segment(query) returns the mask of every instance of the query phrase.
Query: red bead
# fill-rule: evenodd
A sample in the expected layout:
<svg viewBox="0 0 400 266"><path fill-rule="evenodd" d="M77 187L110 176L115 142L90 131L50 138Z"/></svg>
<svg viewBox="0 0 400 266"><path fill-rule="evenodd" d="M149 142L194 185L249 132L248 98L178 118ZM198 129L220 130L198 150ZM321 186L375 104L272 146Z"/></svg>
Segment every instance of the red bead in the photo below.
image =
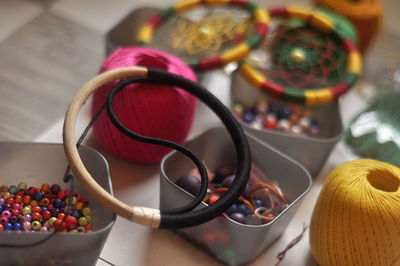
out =
<svg viewBox="0 0 400 266"><path fill-rule="evenodd" d="M53 195L50 191L48 191L44 193L43 197L49 199L50 199L54 196Z"/></svg>
<svg viewBox="0 0 400 266"><path fill-rule="evenodd" d="M66 225L67 228L69 229L73 229L77 227L78 223L78 220L73 216L71 215L67 217L65 221Z"/></svg>
<svg viewBox="0 0 400 266"><path fill-rule="evenodd" d="M90 231L89 230L91 231L92 229L92 225L91 224L87 224L85 227L86 231Z"/></svg>
<svg viewBox="0 0 400 266"><path fill-rule="evenodd" d="M11 205L15 203L15 202L14 198L10 197L11 198L6 199L6 204L10 204Z"/></svg>
<svg viewBox="0 0 400 266"><path fill-rule="evenodd" d="M28 192L29 195L33 196L37 191L38 190L34 187L29 187Z"/></svg>
<svg viewBox="0 0 400 266"><path fill-rule="evenodd" d="M31 214L32 220L34 220L41 221L42 219L42 215L40 213L36 212L35 212Z"/></svg>
<svg viewBox="0 0 400 266"><path fill-rule="evenodd" d="M4 225L2 224L0 224L0 231L3 231L4 229Z"/></svg>
<svg viewBox="0 0 400 266"><path fill-rule="evenodd" d="M42 184L41 189L42 192L46 192L50 191L50 187L49 184L45 183L46 184Z"/></svg>
<svg viewBox="0 0 400 266"><path fill-rule="evenodd" d="M17 196L23 197L24 196L24 192L23 191L19 191L16 193L16 197Z"/></svg>
<svg viewBox="0 0 400 266"><path fill-rule="evenodd" d="M61 219L57 219L57 220L53 222L53 226L55 230L56 229L58 228L59 233L60 232L65 230L66 228L66 226L65 221L64 223Z"/></svg>
<svg viewBox="0 0 400 266"><path fill-rule="evenodd" d="M211 196L209 200L209 204L211 204L215 202L219 199L219 196L213 195L215 196Z"/></svg>
<svg viewBox="0 0 400 266"><path fill-rule="evenodd" d="M82 197L80 193L75 193L74 196L78 199L76 200L81 201L82 199Z"/></svg>
<svg viewBox="0 0 400 266"><path fill-rule="evenodd" d="M57 198L62 199L66 198L65 197L65 192L62 190L60 190L57 194Z"/></svg>
<svg viewBox="0 0 400 266"><path fill-rule="evenodd" d="M15 197L15 202L18 203L22 203L23 201L23 196L17 194Z"/></svg>
<svg viewBox="0 0 400 266"><path fill-rule="evenodd" d="M50 219L52 215L50 211L46 210L47 211L44 211L42 215L45 220L46 220Z"/></svg>
<svg viewBox="0 0 400 266"><path fill-rule="evenodd" d="M38 212L40 214L42 210L40 206L37 205L32 207L32 212Z"/></svg>
<svg viewBox="0 0 400 266"><path fill-rule="evenodd" d="M275 218L275 215L272 213L268 212L268 213L262 215L267 218L269 219L263 219L263 223L265 224L270 222L271 221Z"/></svg>
<svg viewBox="0 0 400 266"><path fill-rule="evenodd" d="M12 216L15 216L20 217L21 215L21 211L16 209L17 210L12 210Z"/></svg>
<svg viewBox="0 0 400 266"><path fill-rule="evenodd" d="M87 199L82 199L81 201L83 205L83 207L87 207L89 204L89 200Z"/></svg>
<svg viewBox="0 0 400 266"><path fill-rule="evenodd" d="M23 203L26 204L30 204L31 200L31 199L30 195L25 195L23 198Z"/></svg>
<svg viewBox="0 0 400 266"><path fill-rule="evenodd" d="M70 189L65 189L64 192L65 192L65 196L68 197L69 197L70 193Z"/></svg>
<svg viewBox="0 0 400 266"><path fill-rule="evenodd" d="M273 130L276 128L277 124L277 120L276 118L271 116L267 116L266 121L265 119L264 127L268 129Z"/></svg>
<svg viewBox="0 0 400 266"><path fill-rule="evenodd" d="M65 213L61 212L60 212L57 217L59 219L63 220L65 216Z"/></svg>

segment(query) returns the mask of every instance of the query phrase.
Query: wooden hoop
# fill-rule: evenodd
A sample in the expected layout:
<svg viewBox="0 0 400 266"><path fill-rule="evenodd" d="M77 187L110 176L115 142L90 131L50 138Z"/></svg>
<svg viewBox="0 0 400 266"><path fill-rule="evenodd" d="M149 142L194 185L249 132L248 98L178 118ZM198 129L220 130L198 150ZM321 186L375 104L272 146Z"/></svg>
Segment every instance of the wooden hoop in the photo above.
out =
<svg viewBox="0 0 400 266"><path fill-rule="evenodd" d="M99 185L97 183L86 169L80 157L76 146L75 131L76 120L81 108L89 96L98 88L112 81L130 77L147 77L147 68L141 67L129 67L127 68L111 70L103 73L95 77L82 86L80 90L74 96L70 103L65 116L63 131L63 143L66 156L72 170L84 188L97 200L104 206L119 215L136 223L157 228L159 227L161 219L160 210L137 206L130 206L120 201L111 195Z"/></svg>

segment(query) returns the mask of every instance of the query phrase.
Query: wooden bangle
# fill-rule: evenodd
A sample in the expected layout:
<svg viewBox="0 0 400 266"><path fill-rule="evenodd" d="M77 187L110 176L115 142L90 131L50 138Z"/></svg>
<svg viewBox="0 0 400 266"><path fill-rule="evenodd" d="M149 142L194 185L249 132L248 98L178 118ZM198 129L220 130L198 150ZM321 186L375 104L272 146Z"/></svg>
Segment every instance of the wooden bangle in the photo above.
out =
<svg viewBox="0 0 400 266"><path fill-rule="evenodd" d="M142 67L126 67L112 70L102 73L86 83L75 95L72 99L66 112L63 131L63 142L66 156L72 170L82 185L100 204L121 216L139 224L154 227L172 228L193 226L210 220L220 215L233 204L236 199L242 194L249 178L251 161L250 156L250 152L247 140L242 129L229 110L213 95L198 84L184 78L159 69L149 69ZM129 77L135 77L140 78L142 82L146 82L169 85L179 87L193 94L209 106L214 111L224 124L232 138L235 147L237 158L237 171L234 184L221 197L218 201L208 207L197 210L191 212L174 214L164 213L157 209L135 206L130 206L120 201L112 196L97 183L86 169L81 160L76 146L75 135L75 126L77 117L80 109L90 95L98 88L112 81L124 79Z"/></svg>

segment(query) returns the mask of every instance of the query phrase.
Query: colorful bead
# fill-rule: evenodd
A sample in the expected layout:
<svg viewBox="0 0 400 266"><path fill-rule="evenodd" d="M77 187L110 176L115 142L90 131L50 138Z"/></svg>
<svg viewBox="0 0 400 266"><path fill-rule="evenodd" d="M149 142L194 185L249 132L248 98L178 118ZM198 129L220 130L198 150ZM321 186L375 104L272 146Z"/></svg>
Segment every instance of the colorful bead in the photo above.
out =
<svg viewBox="0 0 400 266"><path fill-rule="evenodd" d="M4 217L0 217L0 224L4 224L3 225L7 223L8 223L8 218L3 216Z"/></svg>
<svg viewBox="0 0 400 266"><path fill-rule="evenodd" d="M57 220L53 222L53 226L54 230L58 230L60 232L64 231L66 228L66 226L65 221L64 223L61 219L57 219Z"/></svg>
<svg viewBox="0 0 400 266"><path fill-rule="evenodd" d="M35 231L39 231L41 227L41 223L40 222L36 220L37 221L33 221L31 224L33 230Z"/></svg>
<svg viewBox="0 0 400 266"><path fill-rule="evenodd" d="M69 229L73 229L78 226L78 221L75 217L70 215L70 216L67 217L65 221L66 225L67 228Z"/></svg>
<svg viewBox="0 0 400 266"><path fill-rule="evenodd" d="M32 216L32 220L37 221L42 221L42 215L40 213L36 212L35 212L30 216Z"/></svg>
<svg viewBox="0 0 400 266"><path fill-rule="evenodd" d="M84 216L91 215L91 209L89 207L85 207L82 211L82 212Z"/></svg>
<svg viewBox="0 0 400 266"><path fill-rule="evenodd" d="M61 187L57 184L53 184L50 189L53 194L55 195L59 194L58 193L61 189Z"/></svg>
<svg viewBox="0 0 400 266"><path fill-rule="evenodd" d="M7 192L8 190L8 186L4 185L1 185L0 187L0 191L3 192Z"/></svg>
<svg viewBox="0 0 400 266"><path fill-rule="evenodd" d="M22 213L24 215L33 213L32 212L32 211L31 207L26 206L26 207L23 208Z"/></svg>
<svg viewBox="0 0 400 266"><path fill-rule="evenodd" d="M43 185L42 183L41 190L42 192L46 192L50 191L50 187L49 184L45 183Z"/></svg>
<svg viewBox="0 0 400 266"><path fill-rule="evenodd" d="M58 219L55 217L51 217L49 220L49 225L52 226L53 226L54 222Z"/></svg>
<svg viewBox="0 0 400 266"><path fill-rule="evenodd" d="M88 222L86 218L84 217L80 217L79 220L79 225L86 226L84 225L88 224Z"/></svg>
<svg viewBox="0 0 400 266"><path fill-rule="evenodd" d="M75 204L75 208L79 211L82 211L83 209L83 203L82 202L78 202Z"/></svg>
<svg viewBox="0 0 400 266"><path fill-rule="evenodd" d="M22 225L21 224L16 222L16 223L13 224L13 230L16 231L22 230Z"/></svg>
<svg viewBox="0 0 400 266"><path fill-rule="evenodd" d="M12 194L16 194L18 190L19 189L15 186L14 185L10 186L8 191Z"/></svg>
<svg viewBox="0 0 400 266"><path fill-rule="evenodd" d="M2 224L0 224L0 231L3 231L4 229L4 225Z"/></svg>
<svg viewBox="0 0 400 266"><path fill-rule="evenodd" d="M30 231L32 228L31 223L27 221L25 221L24 223L23 221L22 228L26 231Z"/></svg>
<svg viewBox="0 0 400 266"><path fill-rule="evenodd" d="M22 220L27 222L31 222L32 220L32 216L29 214L25 214L24 216L23 214Z"/></svg>
<svg viewBox="0 0 400 266"><path fill-rule="evenodd" d="M39 191L35 192L35 194L33 195L33 199L37 201L41 201L43 197L43 194L40 192Z"/></svg>
<svg viewBox="0 0 400 266"><path fill-rule="evenodd" d="M3 191L2 197L6 200L11 197L11 193L7 191L5 191L4 193Z"/></svg>
<svg viewBox="0 0 400 266"><path fill-rule="evenodd" d="M13 229L13 225L10 223L4 223L6 224L2 224L4 225L4 229L7 231L11 231Z"/></svg>
<svg viewBox="0 0 400 266"><path fill-rule="evenodd" d="M78 226L77 231L81 233L86 232L86 230L84 226Z"/></svg>
<svg viewBox="0 0 400 266"><path fill-rule="evenodd" d="M27 189L27 184L23 182L22 182L18 184L18 190L21 191L26 191Z"/></svg>
<svg viewBox="0 0 400 266"><path fill-rule="evenodd" d="M1 214L2 217L10 218L11 216L11 212L8 210L4 210Z"/></svg>
<svg viewBox="0 0 400 266"><path fill-rule="evenodd" d="M50 211L47 210L43 212L42 215L43 219L47 220L51 218L52 216L52 215Z"/></svg>

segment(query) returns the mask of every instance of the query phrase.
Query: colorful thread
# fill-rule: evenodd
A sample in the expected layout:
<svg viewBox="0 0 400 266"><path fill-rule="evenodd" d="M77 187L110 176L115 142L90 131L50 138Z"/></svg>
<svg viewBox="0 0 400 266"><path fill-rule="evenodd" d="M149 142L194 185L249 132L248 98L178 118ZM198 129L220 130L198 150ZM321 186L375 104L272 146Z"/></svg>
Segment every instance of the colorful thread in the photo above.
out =
<svg viewBox="0 0 400 266"><path fill-rule="evenodd" d="M114 107L117 115L128 128L142 135L166 139L179 143L184 143L192 124L197 104L197 98L182 90L163 85L157 85L140 83L130 85L116 97ZM108 151L117 156L133 161L145 163L157 163L172 149L135 141L124 135L113 125L104 111L93 126L93 133L98 143ZM196 76L190 68L179 59L167 53L144 47L124 47L116 50L107 58L100 69L100 73L121 67L141 65L141 66L154 67L166 70L174 74L180 75L196 82ZM104 103L110 90L119 81L113 81L95 92L93 96L92 115L96 113Z"/></svg>
<svg viewBox="0 0 400 266"><path fill-rule="evenodd" d="M400 259L400 169L390 164L370 159L361 159L342 164L332 171L322 189L313 212L310 227L310 243L312 254L320 265L399 265Z"/></svg>
<svg viewBox="0 0 400 266"><path fill-rule="evenodd" d="M282 7L268 10L273 18L274 17L297 18L306 22L312 27L326 34L330 34L340 41L347 55L347 63L346 72L342 81L331 87L326 86L317 88L304 88L300 90L289 87L285 87L270 80L248 63L242 63L240 67L240 71L245 78L254 86L258 89L276 98L299 103L311 106L329 103L333 101L346 92L353 86L361 72L361 57L351 39L343 35L336 27L333 21L328 17L319 12L313 11L308 9L296 7Z"/></svg>
<svg viewBox="0 0 400 266"><path fill-rule="evenodd" d="M205 0L188 0L190 1L181 2L162 11L151 19L140 28L137 37L138 43L142 45L150 45L152 41L155 30L163 23L175 15L197 6L202 5L209 6L224 5L240 7L250 12L254 20L254 33L252 34L242 42L232 48L225 50L221 54L200 60L193 59L186 63L196 70L202 71L221 67L229 63L241 60L248 54L250 50L258 46L266 34L269 20L269 16L267 12L253 3L245 0Z"/></svg>

